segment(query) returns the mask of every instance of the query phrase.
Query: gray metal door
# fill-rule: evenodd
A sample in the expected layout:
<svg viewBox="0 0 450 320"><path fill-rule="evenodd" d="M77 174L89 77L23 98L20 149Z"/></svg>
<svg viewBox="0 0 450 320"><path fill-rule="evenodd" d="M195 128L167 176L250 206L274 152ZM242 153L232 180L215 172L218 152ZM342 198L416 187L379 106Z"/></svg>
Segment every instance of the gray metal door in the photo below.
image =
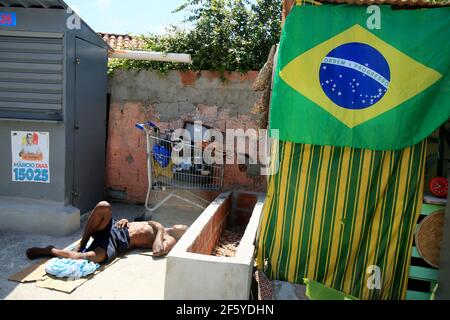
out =
<svg viewBox="0 0 450 320"><path fill-rule="evenodd" d="M103 199L105 168L106 115L107 83L107 50L77 38L76 43L76 99L74 133L74 190L73 205L78 208L84 213L92 209L95 204Z"/></svg>

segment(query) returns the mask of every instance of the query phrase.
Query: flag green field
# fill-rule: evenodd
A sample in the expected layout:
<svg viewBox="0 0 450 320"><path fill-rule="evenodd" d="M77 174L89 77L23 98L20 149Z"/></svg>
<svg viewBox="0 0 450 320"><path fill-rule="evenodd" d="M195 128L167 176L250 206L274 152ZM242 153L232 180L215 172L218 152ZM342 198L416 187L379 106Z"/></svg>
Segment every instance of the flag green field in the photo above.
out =
<svg viewBox="0 0 450 320"><path fill-rule="evenodd" d="M379 29L368 30L368 20L372 22L365 6L339 5L322 5L318 6L295 6L287 18L281 39L271 105L270 128L279 130L280 139L284 141L326 146L348 147L376 150L397 150L417 144L428 136L450 117L450 43L447 32L450 28L450 7L420 10L394 10L389 6L381 6Z"/></svg>

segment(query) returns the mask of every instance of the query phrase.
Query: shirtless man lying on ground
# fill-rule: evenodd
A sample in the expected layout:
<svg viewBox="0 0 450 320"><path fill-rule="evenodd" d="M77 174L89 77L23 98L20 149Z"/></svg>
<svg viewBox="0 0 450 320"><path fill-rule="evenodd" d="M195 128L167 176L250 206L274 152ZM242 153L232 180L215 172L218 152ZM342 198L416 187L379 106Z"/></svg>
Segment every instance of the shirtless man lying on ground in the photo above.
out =
<svg viewBox="0 0 450 320"><path fill-rule="evenodd" d="M189 227L182 225L176 225L170 228L164 228L161 224L152 221L146 222L129 222L126 218L116 222L112 217L112 210L111 205L107 202L100 202L95 208L89 218L81 241L79 245L75 251L60 250L50 246L46 248L29 248L26 253L29 259L35 259L43 257L55 257L87 260L97 263L103 263L110 262L116 257L131 249L152 249L154 256L159 257L167 255L186 231ZM91 236L94 239L89 248L85 248Z"/></svg>

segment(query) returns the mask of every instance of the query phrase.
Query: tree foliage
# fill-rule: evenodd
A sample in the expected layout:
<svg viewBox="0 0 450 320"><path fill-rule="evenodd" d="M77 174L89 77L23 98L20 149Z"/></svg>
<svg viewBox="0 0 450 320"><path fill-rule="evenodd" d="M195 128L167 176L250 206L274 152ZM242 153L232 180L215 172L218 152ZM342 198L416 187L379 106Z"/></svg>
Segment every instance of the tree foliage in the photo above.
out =
<svg viewBox="0 0 450 320"><path fill-rule="evenodd" d="M278 42L281 34L281 1L267 0L187 0L184 4L178 8L176 12L185 11L189 13L186 22L192 27L184 28L173 25L162 35L149 34L142 37L145 44L143 49L153 51L191 54L193 59L193 65L142 61L118 60L114 59L109 66L111 71L117 68L136 69L156 69L164 73L169 70L211 70L223 72L228 71L235 71L246 72L252 70L259 70L263 67L272 46Z"/></svg>

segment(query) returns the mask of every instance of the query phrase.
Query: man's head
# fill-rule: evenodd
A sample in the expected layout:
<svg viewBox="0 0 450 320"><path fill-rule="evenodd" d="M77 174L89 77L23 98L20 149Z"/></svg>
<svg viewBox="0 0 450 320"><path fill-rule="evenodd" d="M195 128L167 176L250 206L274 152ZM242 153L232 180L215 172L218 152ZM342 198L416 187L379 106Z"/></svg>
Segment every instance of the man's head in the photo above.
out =
<svg viewBox="0 0 450 320"><path fill-rule="evenodd" d="M33 143L33 134L29 133L26 135L26 141L28 145L34 144Z"/></svg>
<svg viewBox="0 0 450 320"><path fill-rule="evenodd" d="M167 230L168 234L173 237L178 241L179 241L184 234L185 234L188 229L189 228L185 225L174 225L174 226L168 229Z"/></svg>

